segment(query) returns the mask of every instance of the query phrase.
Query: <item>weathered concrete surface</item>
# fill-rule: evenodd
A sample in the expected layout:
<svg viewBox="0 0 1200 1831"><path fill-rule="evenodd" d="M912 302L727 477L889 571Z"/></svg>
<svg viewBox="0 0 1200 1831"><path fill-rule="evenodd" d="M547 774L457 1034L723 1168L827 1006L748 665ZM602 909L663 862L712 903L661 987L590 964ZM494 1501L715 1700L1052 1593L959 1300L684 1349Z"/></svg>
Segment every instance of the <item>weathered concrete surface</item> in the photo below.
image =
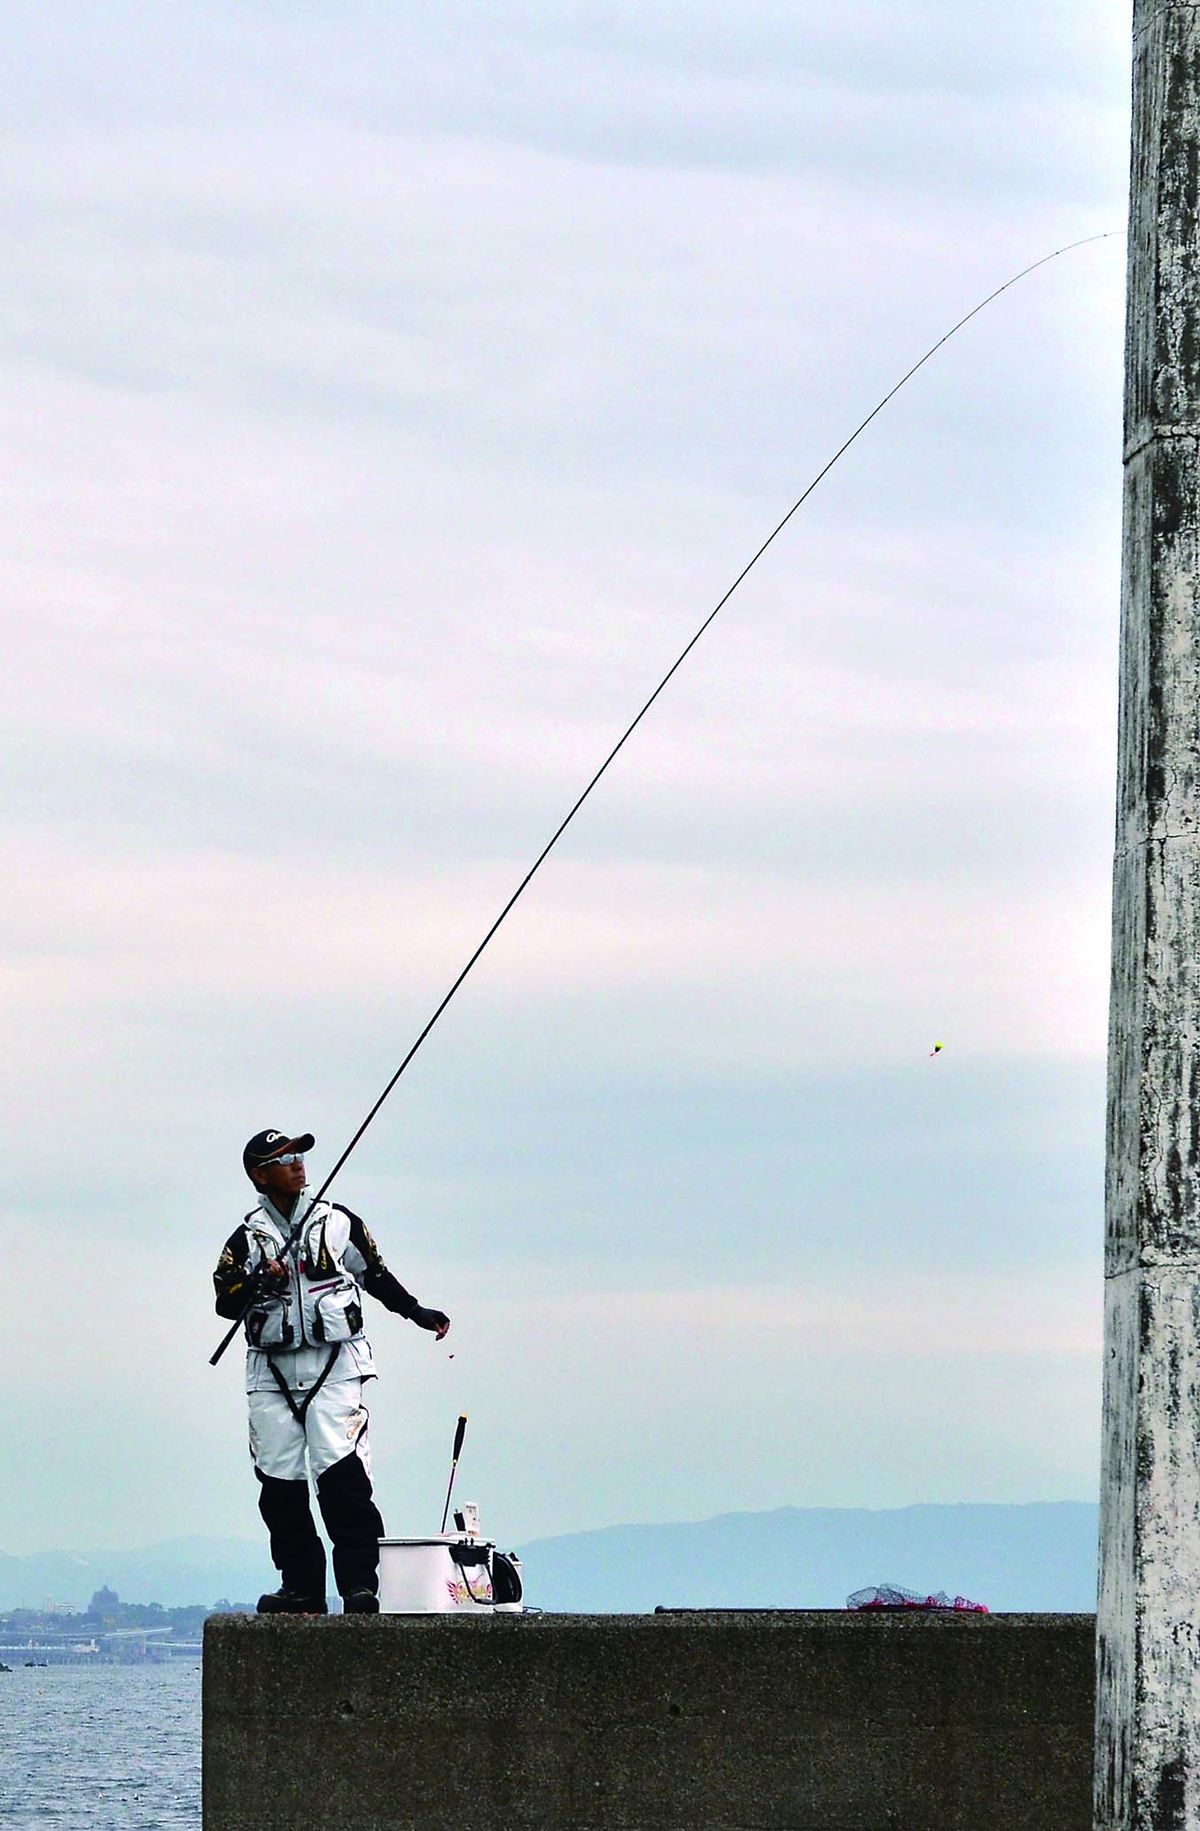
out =
<svg viewBox="0 0 1200 1831"><path fill-rule="evenodd" d="M1092 1616L966 1616L748 1612L625 1617L213 1619L206 1626L204 1656L204 1824L207 1831L292 1831L300 1825L361 1831L524 1831L789 1827L791 1831L1083 1831L1090 1824L1094 1629Z"/></svg>
<svg viewBox="0 0 1200 1831"><path fill-rule="evenodd" d="M1200 8L1170 0L1135 0L1133 149L1127 339L1125 512L1119 779L1115 867L1109 1081L1105 1399L1095 1821L1098 1831L1167 1831L1200 1825L1200 1136L1200 291Z"/></svg>

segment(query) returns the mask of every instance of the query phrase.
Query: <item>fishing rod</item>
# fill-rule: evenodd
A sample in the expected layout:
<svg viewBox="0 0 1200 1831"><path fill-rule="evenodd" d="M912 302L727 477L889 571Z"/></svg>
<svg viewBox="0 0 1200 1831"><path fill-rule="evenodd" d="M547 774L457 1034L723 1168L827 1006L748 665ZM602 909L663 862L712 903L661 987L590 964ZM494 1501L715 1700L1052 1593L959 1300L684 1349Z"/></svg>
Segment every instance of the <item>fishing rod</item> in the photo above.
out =
<svg viewBox="0 0 1200 1831"><path fill-rule="evenodd" d="M947 330L893 385L826 462L751 557L697 629L598 768L532 864L450 986L295 1225L279 1256L281 1260L294 1249L308 1215L316 1208L490 942L615 759L725 605L822 481L892 400L951 339L998 298L1040 268L1077 249L1116 236L1120 231L1107 231L1081 238L1054 250L1026 266L998 286ZM259 1296L259 1283L209 1361L216 1366Z"/></svg>

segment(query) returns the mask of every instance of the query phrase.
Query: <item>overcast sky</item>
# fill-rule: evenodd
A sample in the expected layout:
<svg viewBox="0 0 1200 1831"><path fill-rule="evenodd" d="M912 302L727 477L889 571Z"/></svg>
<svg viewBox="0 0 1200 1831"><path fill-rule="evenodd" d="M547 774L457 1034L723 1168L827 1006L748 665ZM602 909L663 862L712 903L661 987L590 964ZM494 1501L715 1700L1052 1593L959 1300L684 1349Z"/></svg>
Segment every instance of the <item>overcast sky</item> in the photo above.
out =
<svg viewBox="0 0 1200 1831"><path fill-rule="evenodd" d="M1009 273L1078 236L1119 231L1024 280L944 350L846 457L722 614L520 905L337 1183L404 1282L455 1320L445 1347L378 1310L372 1437L389 1531L433 1530L457 1411L472 1418L460 1483L501 1538L772 1506L1088 1498L1097 1490L1105 1025L1115 728L1128 37L1125 5L1065 0L1030 9L947 0L611 3L78 5L13 6L0 211L0 523L8 633L3 677L5 1255L9 1276L0 1551L258 1531L237 1351L212 1371L211 1264L249 1202L239 1149L263 1125L316 1132L315 1176L330 1165L458 968L635 708L803 485L919 353Z"/></svg>

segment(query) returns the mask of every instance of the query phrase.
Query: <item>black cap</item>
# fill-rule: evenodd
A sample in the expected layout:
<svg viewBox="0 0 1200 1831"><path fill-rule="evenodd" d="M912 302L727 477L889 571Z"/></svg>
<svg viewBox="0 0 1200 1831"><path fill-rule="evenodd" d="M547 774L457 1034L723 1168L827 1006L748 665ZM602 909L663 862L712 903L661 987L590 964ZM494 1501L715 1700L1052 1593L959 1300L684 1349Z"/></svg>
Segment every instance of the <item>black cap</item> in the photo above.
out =
<svg viewBox="0 0 1200 1831"><path fill-rule="evenodd" d="M248 1141L243 1150L243 1166L247 1173L266 1164L282 1155L297 1152L306 1152L312 1148L315 1141L312 1133L293 1137L276 1129L268 1129L258 1133Z"/></svg>

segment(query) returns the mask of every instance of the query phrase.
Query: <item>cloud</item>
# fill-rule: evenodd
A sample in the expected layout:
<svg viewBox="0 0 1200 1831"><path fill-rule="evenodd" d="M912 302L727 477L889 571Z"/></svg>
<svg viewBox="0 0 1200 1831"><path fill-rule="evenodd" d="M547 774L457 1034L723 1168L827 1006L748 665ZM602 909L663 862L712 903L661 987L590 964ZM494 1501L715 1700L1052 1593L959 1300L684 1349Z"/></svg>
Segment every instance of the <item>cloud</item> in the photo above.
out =
<svg viewBox="0 0 1200 1831"><path fill-rule="evenodd" d="M1123 214L1125 55L1115 25L1072 3L1028 19L941 4L724 11L523 4L502 10L214 6L199 14L18 10L0 287L0 431L7 452L1 583L14 632L0 689L0 766L8 781L0 1000L19 1040L0 1071L14 1228L53 1227L68 1307L103 1286L113 1303L103 1343L89 1333L95 1430L127 1449L192 1417L210 1479L228 1434L204 1421L208 1262L244 1195L235 1155L247 1132L295 1111L326 1140L345 1137L568 805L705 613L851 427L946 326L1027 259ZM497 942L354 1167L366 1209L406 1214L405 1241L454 1303L494 1275L522 1293L489 1315L491 1365L523 1355L505 1431L523 1436L529 1531L563 1527L547 1477L556 1407L518 1415L572 1363L542 1281L569 1280L577 1368L601 1392L628 1349L610 1293L679 1353L712 1334L727 1401L709 1453L652 1503L691 1512L778 1499L766 1437L743 1453L737 1422L785 1366L791 1405L815 1416L828 1361L796 1362L786 1317L870 1339L869 1270L918 1251L946 1282L920 1315L987 1423L995 1455L953 1464L870 1422L871 1382L895 1380L895 1418L937 1400L935 1372L906 1353L848 1382L806 1498L903 1497L1065 1490L1090 1463L1089 1347L1071 1333L1061 1430L1034 1443L996 1404L1003 1380L961 1340L964 1308L1011 1325L1021 1278L1090 1289L1099 1197L1117 592L1121 265L1117 241L1070 256L1004 295L881 417L754 572L638 732ZM657 1436L639 1421L632 1373L612 1429L588 1398L595 1455L569 1472L571 1521L645 1515ZM153 1401L128 1396L151 1272L187 1342ZM686 1382L642 1359L681 1432L708 1428ZM1055 1341L1034 1331L1006 1373L1032 1391ZM743 1360L749 1303L762 1305L769 1353Z"/></svg>

